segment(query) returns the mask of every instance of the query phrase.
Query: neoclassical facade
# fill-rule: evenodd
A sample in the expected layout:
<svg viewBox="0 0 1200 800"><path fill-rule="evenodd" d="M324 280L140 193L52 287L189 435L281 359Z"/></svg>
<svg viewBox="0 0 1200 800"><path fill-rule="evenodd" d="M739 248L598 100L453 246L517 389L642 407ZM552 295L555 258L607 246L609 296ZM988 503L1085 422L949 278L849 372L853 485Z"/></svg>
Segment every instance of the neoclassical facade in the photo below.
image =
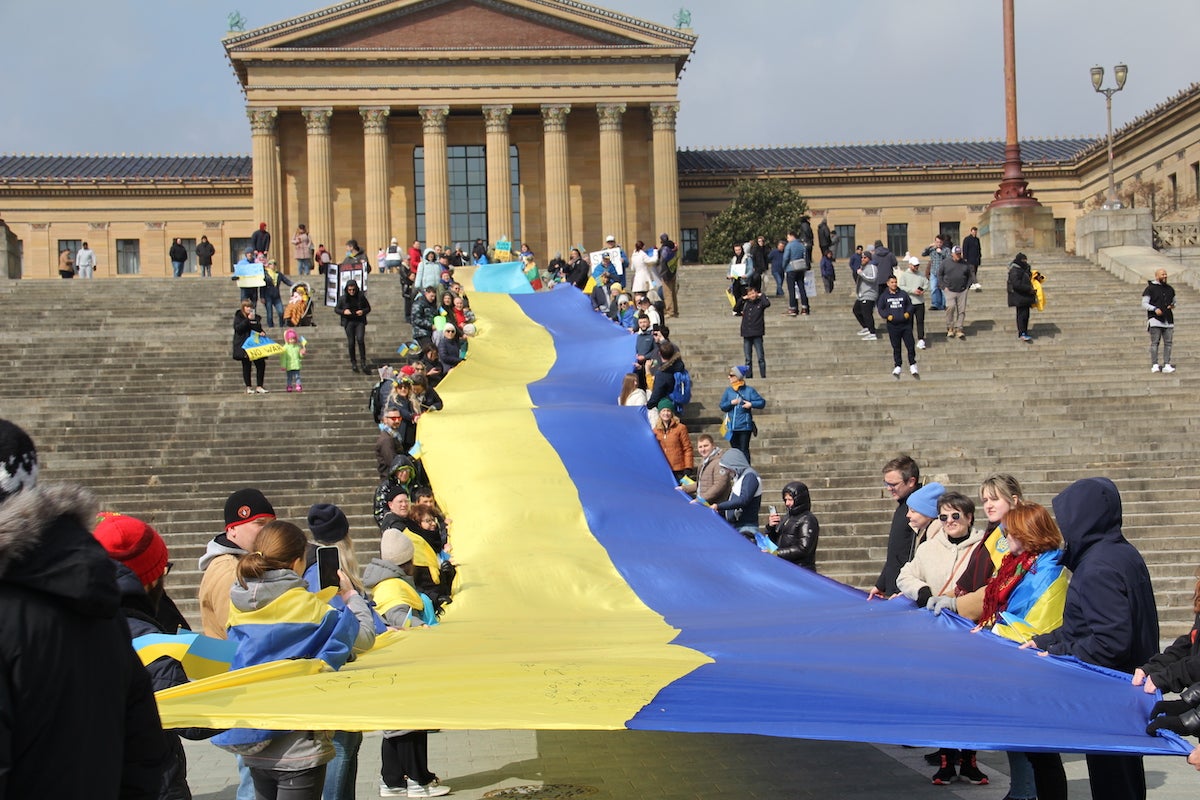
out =
<svg viewBox="0 0 1200 800"><path fill-rule="evenodd" d="M315 240L339 247L352 237L371 253L392 239L448 244L504 237L528 240L543 252L565 251L574 244L597 245L610 233L623 242L642 231L679 229L675 129L679 78L696 42L691 34L567 0L357 0L225 39L225 49L244 92L251 129L253 172L253 216L274 231L290 232L304 222Z"/></svg>

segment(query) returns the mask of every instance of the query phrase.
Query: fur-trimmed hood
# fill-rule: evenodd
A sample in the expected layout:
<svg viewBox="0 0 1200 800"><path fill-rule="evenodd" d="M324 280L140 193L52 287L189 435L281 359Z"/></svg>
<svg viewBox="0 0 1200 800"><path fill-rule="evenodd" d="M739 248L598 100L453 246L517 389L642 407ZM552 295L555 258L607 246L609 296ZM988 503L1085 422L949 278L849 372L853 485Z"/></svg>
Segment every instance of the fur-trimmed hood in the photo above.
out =
<svg viewBox="0 0 1200 800"><path fill-rule="evenodd" d="M101 546L90 533L99 507L95 497L83 487L66 484L46 484L19 492L0 504L0 582L55 596L75 612L94 617L109 618L116 612L119 602L114 566Z"/></svg>

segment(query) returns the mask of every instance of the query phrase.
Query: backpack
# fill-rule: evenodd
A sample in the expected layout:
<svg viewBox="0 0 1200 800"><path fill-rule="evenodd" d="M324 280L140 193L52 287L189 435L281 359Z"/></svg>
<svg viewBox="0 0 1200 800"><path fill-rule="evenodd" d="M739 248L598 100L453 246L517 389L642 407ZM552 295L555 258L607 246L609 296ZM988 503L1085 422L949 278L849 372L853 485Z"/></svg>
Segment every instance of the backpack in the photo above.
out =
<svg viewBox="0 0 1200 800"><path fill-rule="evenodd" d="M380 380L380 381L372 387L368 400L368 408L371 412L374 420L376 424L381 423L382 415L388 397L391 393L393 381L389 379Z"/></svg>
<svg viewBox="0 0 1200 800"><path fill-rule="evenodd" d="M674 385L669 397L675 405L677 415L682 413L685 406L690 402L692 391L692 382L688 371L683 370L676 373Z"/></svg>

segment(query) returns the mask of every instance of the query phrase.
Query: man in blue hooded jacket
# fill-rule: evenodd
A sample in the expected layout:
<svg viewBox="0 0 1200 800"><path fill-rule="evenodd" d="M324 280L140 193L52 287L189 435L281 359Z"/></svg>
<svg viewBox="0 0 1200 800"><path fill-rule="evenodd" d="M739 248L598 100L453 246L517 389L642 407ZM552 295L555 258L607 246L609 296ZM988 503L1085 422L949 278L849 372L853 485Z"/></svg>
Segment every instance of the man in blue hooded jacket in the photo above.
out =
<svg viewBox="0 0 1200 800"><path fill-rule="evenodd" d="M1066 598L1061 627L1033 638L1033 644L1051 654L1074 656L1083 662L1131 673L1157 652L1159 636L1158 616L1149 572L1139 551L1123 537L1121 499L1115 483L1103 477L1078 480L1053 499L1053 510L1066 544L1063 564L1073 572ZM1146 793L1144 768L1141 756L1087 755L1092 800L1144 800Z"/></svg>

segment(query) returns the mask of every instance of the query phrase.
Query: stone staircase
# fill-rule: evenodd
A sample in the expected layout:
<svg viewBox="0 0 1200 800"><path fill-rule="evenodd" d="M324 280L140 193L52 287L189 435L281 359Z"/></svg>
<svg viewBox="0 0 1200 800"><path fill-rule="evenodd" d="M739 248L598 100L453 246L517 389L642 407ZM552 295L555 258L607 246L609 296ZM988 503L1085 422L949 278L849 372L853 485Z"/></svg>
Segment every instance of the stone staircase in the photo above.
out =
<svg viewBox="0 0 1200 800"><path fill-rule="evenodd" d="M1175 375L1150 375L1139 286L1126 285L1083 260L1047 255L1031 259L1047 277L1048 311L1033 314L1034 345L1020 344L1003 292L1006 263L989 261L980 270L985 292L970 294L966 341L946 340L940 314L931 311L920 379L893 380L888 342L860 342L852 315L848 271L841 263L836 291L812 298L812 317L783 317L787 299L771 297L766 342L769 377L752 381L769 401L751 449L773 503L787 479L807 481L823 528L819 561L821 573L860 588L872 583L883 558L892 503L883 497L879 467L899 451L912 453L928 476L975 496L979 481L993 471L1010 471L1022 481L1030 498L1045 503L1076 478L1103 474L1117 481L1125 502L1125 532L1151 563L1165 637L1183 631L1190 622L1196 556L1189 530L1199 519L1200 457L1191 445L1199 403L1191 387L1197 334L1183 315L1176 337ZM196 621L197 556L221 524L227 493L246 484L263 488L281 516L300 522L313 501L336 502L347 511L362 556L369 557L377 540L369 503L377 481L371 452L376 432L364 404L373 379L348 372L341 329L328 309L316 309L318 327L302 329L310 344L303 395L286 394L274 358L268 365L268 396L245 396L238 363L228 357L237 289L219 278L20 282L0 284L1 415L26 427L40 447L45 480L74 480L95 490L104 507L144 517L166 536L174 563L171 593ZM685 417L693 433L716 431L727 366L741 362L741 339L724 295L724 267L685 267L680 279L682 316L669 322L695 381L694 400ZM379 364L407 337L395 281L374 275L367 354ZM1196 292L1180 288L1180 308L1196 304Z"/></svg>

